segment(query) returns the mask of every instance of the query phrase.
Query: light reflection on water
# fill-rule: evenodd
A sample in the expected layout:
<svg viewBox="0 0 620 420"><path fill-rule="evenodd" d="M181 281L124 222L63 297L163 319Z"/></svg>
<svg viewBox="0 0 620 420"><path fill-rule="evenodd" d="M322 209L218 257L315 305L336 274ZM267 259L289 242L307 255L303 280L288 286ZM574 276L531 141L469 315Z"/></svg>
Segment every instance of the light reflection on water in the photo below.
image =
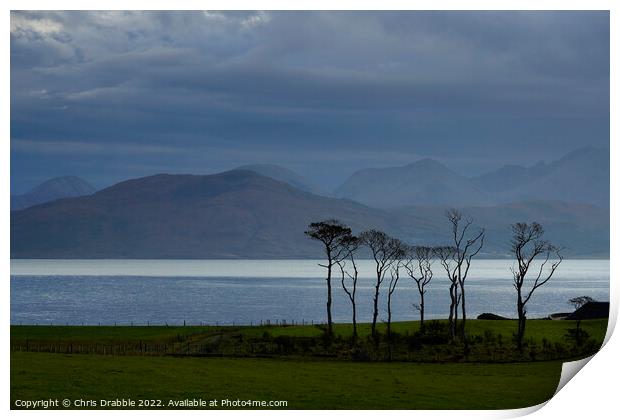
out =
<svg viewBox="0 0 620 420"><path fill-rule="evenodd" d="M201 324L248 324L268 320L307 321L322 322L325 318L326 289L323 269L317 266L318 261L302 260L153 260L13 260L11 264L11 324L18 324L148 324ZM529 317L545 316L551 313L569 311L568 298L586 294L598 300L609 300L609 260L568 260L563 262L553 279L537 291L528 306ZM511 261L505 260L474 260L467 284L467 306L471 318L483 312L491 312L507 316L515 316L515 294L509 269ZM426 296L426 318L445 318L448 308L448 282L437 264L435 277ZM393 319L398 320L418 318L412 304L417 302L417 291L412 280L403 276L393 299ZM358 287L358 321L370 321L372 313L372 262L360 261L361 278ZM336 277L333 283L334 297L333 314L335 322L349 322L351 306ZM385 290L381 297L381 318L385 318Z"/></svg>

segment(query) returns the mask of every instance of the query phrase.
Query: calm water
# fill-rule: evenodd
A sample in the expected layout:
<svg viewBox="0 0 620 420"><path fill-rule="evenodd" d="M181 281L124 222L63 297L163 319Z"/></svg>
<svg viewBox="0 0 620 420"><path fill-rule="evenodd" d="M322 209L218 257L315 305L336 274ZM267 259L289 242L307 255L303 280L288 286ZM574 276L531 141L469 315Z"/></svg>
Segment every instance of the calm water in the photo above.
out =
<svg viewBox="0 0 620 420"><path fill-rule="evenodd" d="M210 324L255 323L266 320L324 321L326 292L324 270L316 265L319 261L301 260L11 260L11 324L159 324L206 323ZM568 298L587 294L598 300L609 300L609 260L565 260L550 282L536 291L528 307L529 317L545 316L551 313L569 311ZM513 262L506 260L479 260L473 262L466 288L469 317L474 317L483 312L491 312L507 316L515 316L515 294L509 268ZM448 282L436 264L435 276L426 296L427 318L446 318L449 303ZM418 301L414 281L402 276L393 299L394 320L418 318L412 304ZM358 320L371 321L373 264L369 261L361 261L358 288ZM350 321L350 304L340 285L338 278L333 284L334 301L333 310L335 322ZM382 305L380 317L385 320L387 283L380 298Z"/></svg>

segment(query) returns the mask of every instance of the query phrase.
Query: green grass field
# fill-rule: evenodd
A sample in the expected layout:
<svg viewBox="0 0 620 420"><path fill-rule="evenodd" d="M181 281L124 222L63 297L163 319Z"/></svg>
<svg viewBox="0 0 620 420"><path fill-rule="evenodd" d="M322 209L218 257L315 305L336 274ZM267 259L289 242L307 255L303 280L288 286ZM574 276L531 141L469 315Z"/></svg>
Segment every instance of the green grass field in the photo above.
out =
<svg viewBox="0 0 620 420"><path fill-rule="evenodd" d="M554 393L560 376L562 360L521 363L468 363L361 362L295 355L245 358L148 355L69 354L26 351L11 351L11 401L45 399L112 399L116 398L159 399L166 408L169 400L201 399L286 400L290 409L501 409L531 406L548 400ZM322 330L316 326L223 327L83 327L11 326L11 345L13 350L25 342L55 344L110 344L144 342L199 342L210 337L230 336L245 341L262 336L267 332L270 337L320 337ZM563 321L530 320L527 325L527 338L533 342L563 340L567 328L574 328L575 322ZM472 337L489 331L510 338L516 326L514 321L492 321L470 320L467 330ZM581 321L582 328L597 342L602 342L608 320ZM393 329L402 334L415 332L419 327L418 322L398 322ZM339 324L334 327L336 335L349 336L351 325ZM362 324L359 329L362 336L369 335L370 325Z"/></svg>
<svg viewBox="0 0 620 420"><path fill-rule="evenodd" d="M124 326L120 327L112 326L11 326L11 340L16 341L30 339L63 342L89 342L103 344L137 340L150 341L165 341L181 336L189 337L212 334L216 332L240 332L249 337L257 337L267 332L273 336L318 337L323 331L315 325L275 326L248 327L182 326ZM526 337L538 341L546 338L551 341L562 340L567 328L574 327L575 321L527 320ZM497 321L493 320L467 320L467 329L470 335L484 334L485 330L491 330L508 338L517 330L517 322L512 320ZM607 319L583 320L580 326L594 338L602 342L607 328ZM395 333L414 332L419 330L419 321L394 322L392 328ZM334 335L349 336L352 332L352 326L348 324L334 324ZM371 327L370 323L360 323L358 327L358 334L362 337L370 335ZM378 324L378 331L385 332L385 324Z"/></svg>
<svg viewBox="0 0 620 420"><path fill-rule="evenodd" d="M111 356L71 355L17 352L11 355L11 400L62 399L96 399L130 398L161 399L165 405L170 400L181 400L187 398L219 399L286 400L290 409L500 409L526 407L544 402L552 396L558 383L561 370L561 362L546 362L522 364L431 364L397 363L358 363L335 361L311 361L256 359L184 358L135 356L115 357Z"/></svg>

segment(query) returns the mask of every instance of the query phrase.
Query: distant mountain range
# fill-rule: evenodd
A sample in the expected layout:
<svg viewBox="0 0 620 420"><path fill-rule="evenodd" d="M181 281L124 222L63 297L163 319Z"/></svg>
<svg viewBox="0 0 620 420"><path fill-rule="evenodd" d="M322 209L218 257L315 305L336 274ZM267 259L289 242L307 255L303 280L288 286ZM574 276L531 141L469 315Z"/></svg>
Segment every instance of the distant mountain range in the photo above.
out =
<svg viewBox="0 0 620 420"><path fill-rule="evenodd" d="M542 163L529 167L510 165L477 177L470 178L457 174L442 164L431 159L424 159L402 167L371 169L364 169L356 172L335 191L335 196L354 200L370 206L385 208L414 205L484 206L502 204L527 200L557 200L576 203L585 203L607 208L609 204L610 174L609 150L594 148L582 148L548 164Z"/></svg>
<svg viewBox="0 0 620 420"><path fill-rule="evenodd" d="M87 195L91 194L95 192L95 188L82 179L75 176L64 176L50 179L46 181L24 194L16 195L11 195L11 210L17 210L26 208L35 205L63 198L75 197Z"/></svg>
<svg viewBox="0 0 620 420"><path fill-rule="evenodd" d="M270 178L287 183L300 190L317 194L322 194L322 190L304 177L287 168L278 165L268 164L254 164L252 165L246 165L236 168L239 170L249 170Z"/></svg>
<svg viewBox="0 0 620 420"><path fill-rule="evenodd" d="M11 253L13 257L26 258L159 258L298 257L316 255L316 245L305 238L303 232L310 221L334 217L345 220L357 229L372 227L388 229L388 217L383 211L372 209L351 201L323 197L299 190L285 183L245 170L236 170L214 175L158 175L122 182L89 196L60 200L11 213Z"/></svg>
<svg viewBox="0 0 620 420"><path fill-rule="evenodd" d="M303 233L309 222L336 217L357 231L370 228L381 229L412 244L441 244L449 242L449 230L444 217L445 205L437 198L429 204L383 209L368 206L349 199L320 196L255 171L238 169L213 175L157 175L125 181L87 196L61 199L11 213L11 258L289 258L320 257L322 250L319 244L304 237ZM494 257L507 255L509 246L510 224L519 221L540 221L546 229L549 239L567 247L566 256L609 256L609 208L583 203L573 203L550 200L528 200L518 203L462 207L464 212L475 218L475 224L487 228L488 234L483 256ZM404 171L425 179L423 168L437 173L443 167L430 160ZM456 186L480 193L481 200L491 197L473 179ZM438 183L446 184L455 173L449 172L447 176L432 178ZM445 190L436 197L449 197ZM466 196L455 190L464 203ZM428 180L428 194L434 193ZM407 202L393 199L393 203L403 204ZM455 189L455 183L445 187Z"/></svg>
<svg viewBox="0 0 620 420"><path fill-rule="evenodd" d="M596 148L582 148L548 164L539 163L531 167L508 166L474 179L478 185L486 190L497 194L497 198L503 202L516 201L527 199L561 200L571 202L587 203L603 207L610 207L610 163L609 150Z"/></svg>
<svg viewBox="0 0 620 420"><path fill-rule="evenodd" d="M405 166L375 169L364 169L356 172L334 192L335 197L348 198L373 207L390 208L408 205L450 205L454 206L475 205L489 205L494 203L493 197L469 179L459 175L437 161L430 159L423 159Z"/></svg>

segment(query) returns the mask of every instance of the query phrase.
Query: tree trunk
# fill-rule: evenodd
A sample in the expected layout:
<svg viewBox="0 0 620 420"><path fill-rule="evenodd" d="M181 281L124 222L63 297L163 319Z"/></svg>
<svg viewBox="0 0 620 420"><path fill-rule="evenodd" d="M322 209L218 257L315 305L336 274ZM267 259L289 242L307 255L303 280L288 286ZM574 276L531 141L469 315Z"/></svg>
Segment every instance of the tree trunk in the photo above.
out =
<svg viewBox="0 0 620 420"><path fill-rule="evenodd" d="M354 299L352 302L352 312L353 332L353 336L354 340L357 339L357 332L356 313L356 305Z"/></svg>
<svg viewBox="0 0 620 420"><path fill-rule="evenodd" d="M424 293L420 294L420 328L423 333L424 331Z"/></svg>
<svg viewBox="0 0 620 420"><path fill-rule="evenodd" d="M326 306L327 310L328 334L330 337L333 333L332 318L331 308L332 304L331 276L332 276L332 264L331 255L328 254L328 273L326 281L327 281L327 302Z"/></svg>
<svg viewBox="0 0 620 420"><path fill-rule="evenodd" d="M450 292L450 309L448 321L449 321L449 327L453 340L454 338L453 329L454 323L454 309L455 305L454 288L452 283L449 290Z"/></svg>
<svg viewBox="0 0 620 420"><path fill-rule="evenodd" d="M525 310L520 291L519 289L518 294L517 308L518 314L518 323L517 342L517 346L519 351L521 351L523 346L523 341L525 332L526 318Z"/></svg>
<svg viewBox="0 0 620 420"><path fill-rule="evenodd" d="M461 335L463 340L467 339L466 338L465 328L466 318L466 309L465 298L464 283L460 283L461 289L461 306L462 312L461 331Z"/></svg>
<svg viewBox="0 0 620 420"><path fill-rule="evenodd" d="M387 328L387 334L389 340L391 337L391 314L392 316L391 307L391 293L389 293L388 296L387 309L388 313Z"/></svg>
<svg viewBox="0 0 620 420"><path fill-rule="evenodd" d="M456 339L457 335L458 321L459 317L458 312L459 314L458 307L458 291L455 285L455 292L454 313L454 320L452 334L452 339Z"/></svg>
<svg viewBox="0 0 620 420"><path fill-rule="evenodd" d="M451 337L453 340L456 339L457 334L458 320L458 288L457 283L452 283L450 287L450 295L451 299L450 310L449 324Z"/></svg>
<svg viewBox="0 0 620 420"><path fill-rule="evenodd" d="M375 292L373 304L374 305L373 310L373 319L371 328L371 332L372 336L376 338L376 325L378 314L378 304L380 285L380 273L377 273L377 282L375 286Z"/></svg>

